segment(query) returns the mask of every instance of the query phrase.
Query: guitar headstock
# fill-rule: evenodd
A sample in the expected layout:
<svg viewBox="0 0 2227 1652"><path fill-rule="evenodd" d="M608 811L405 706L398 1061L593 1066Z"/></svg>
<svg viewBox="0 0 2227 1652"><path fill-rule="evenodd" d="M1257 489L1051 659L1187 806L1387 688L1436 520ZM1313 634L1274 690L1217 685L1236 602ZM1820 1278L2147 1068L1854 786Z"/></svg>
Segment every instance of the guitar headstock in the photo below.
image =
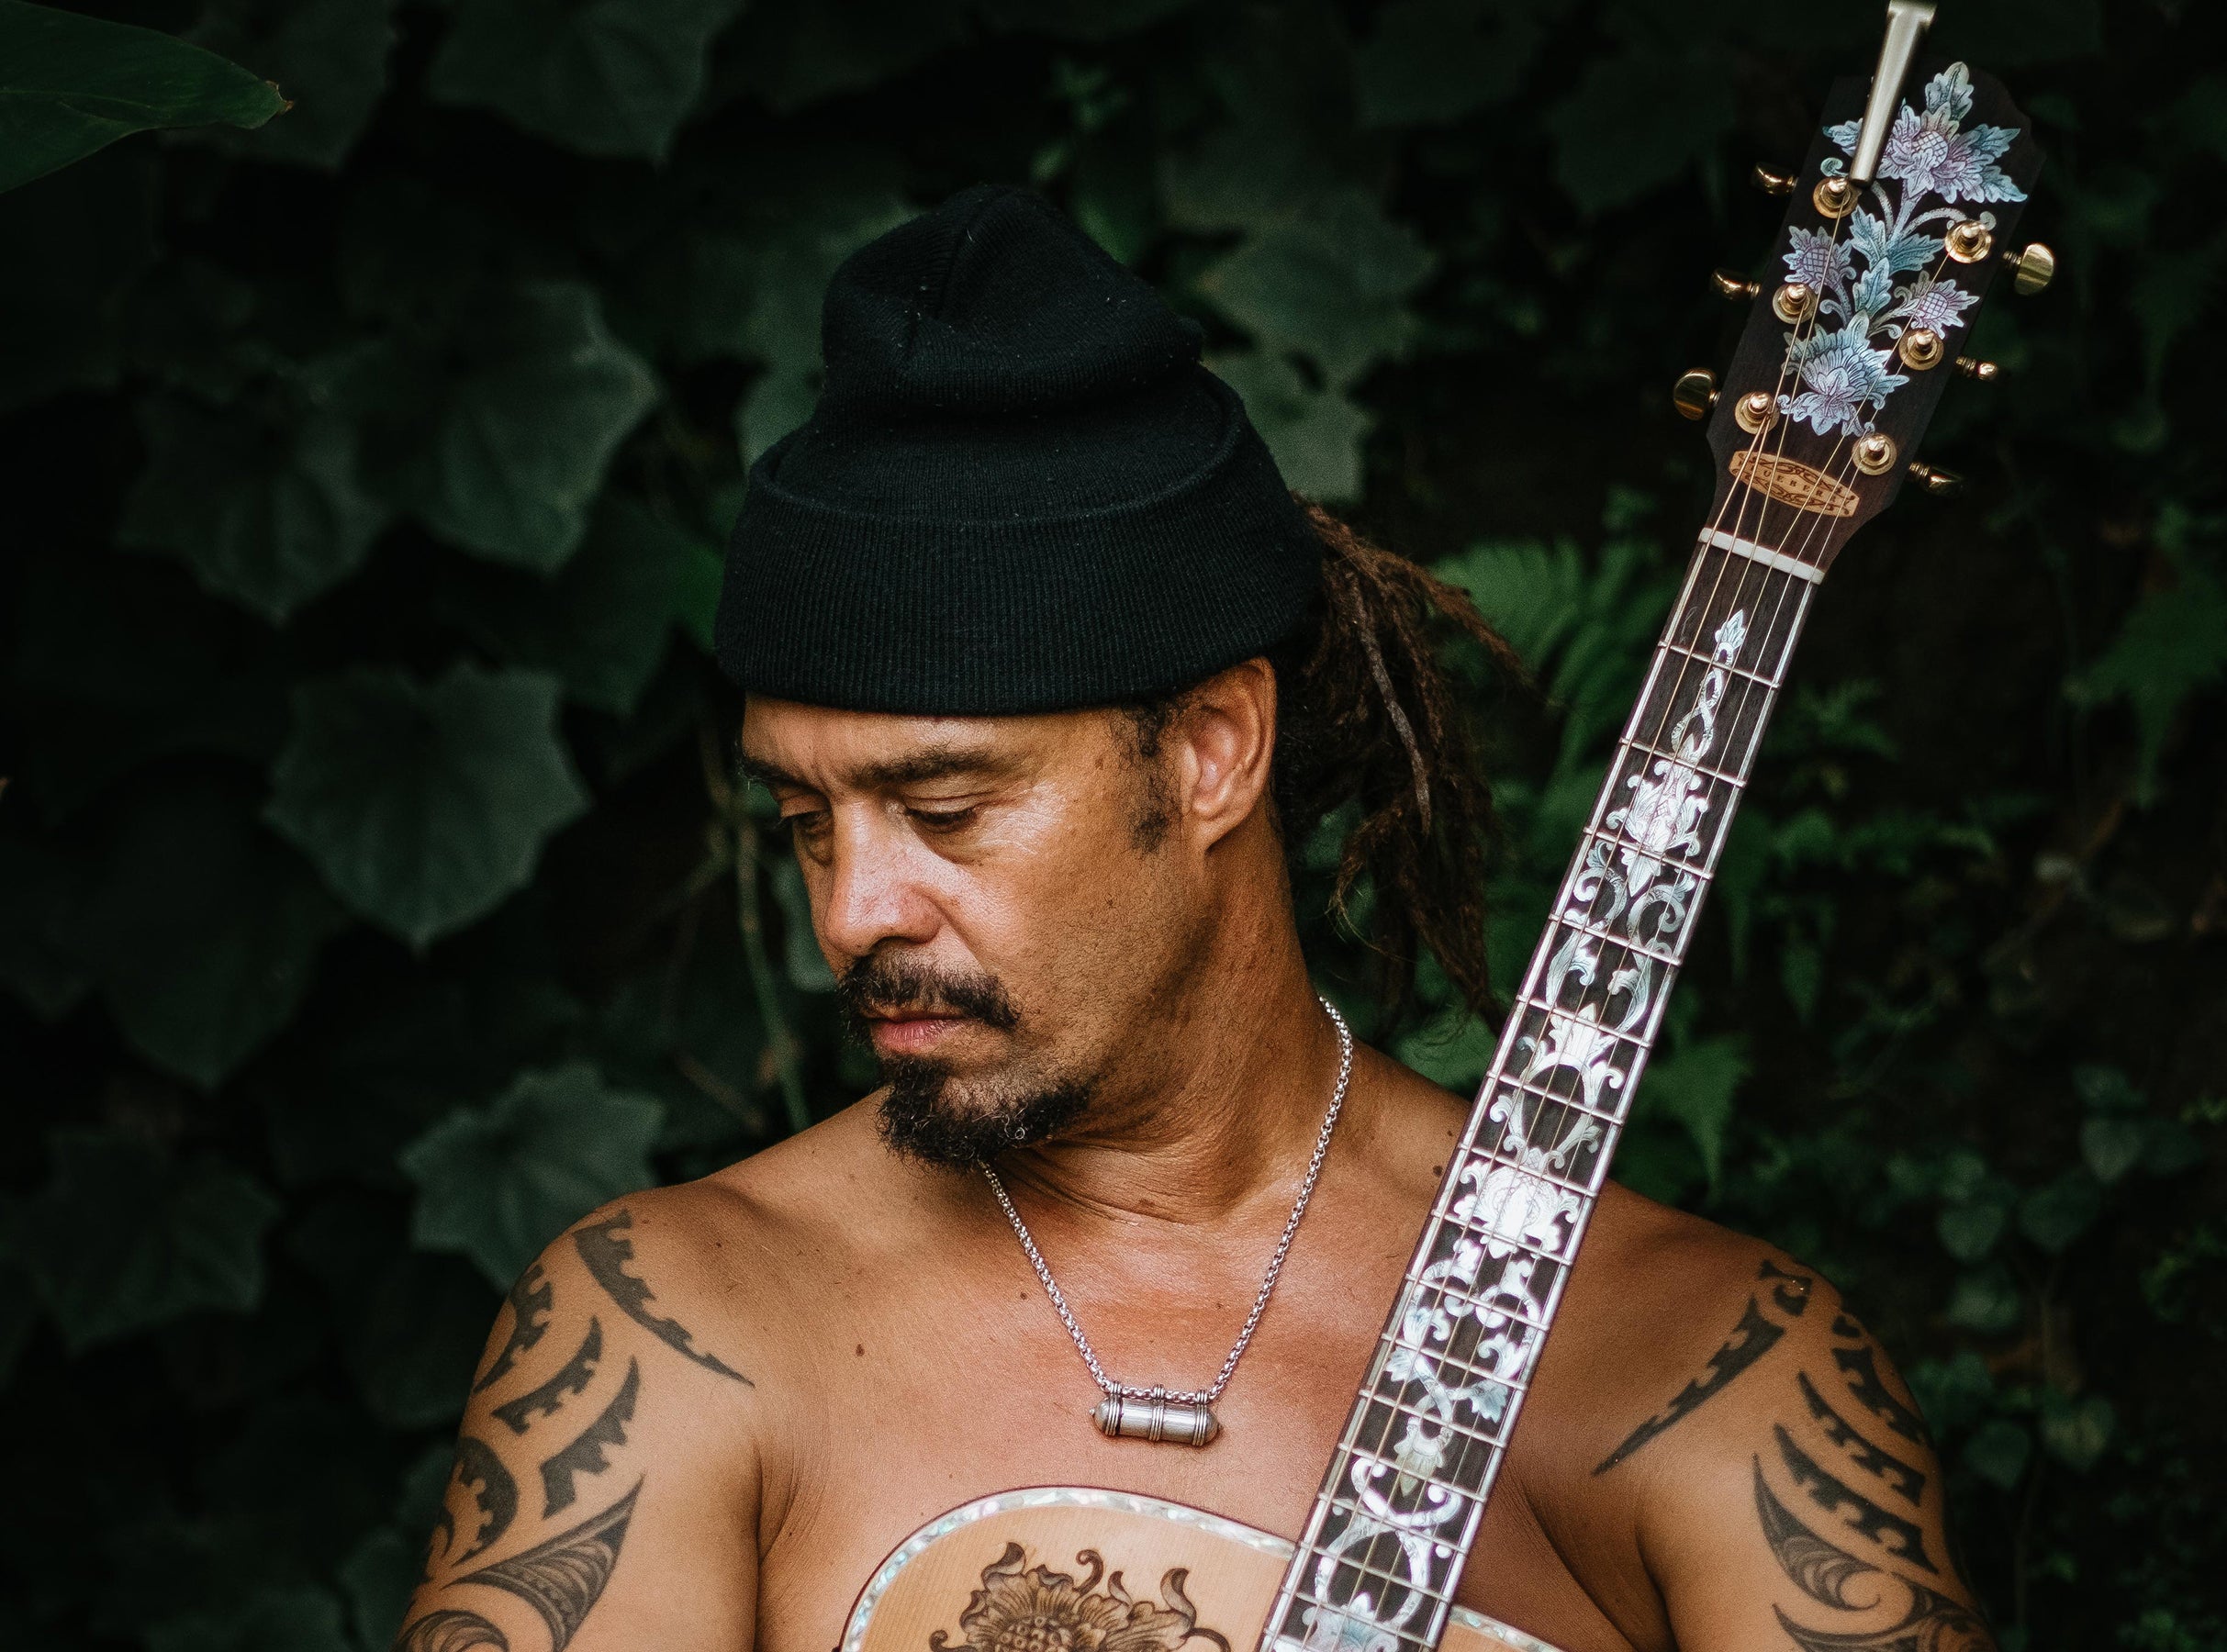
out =
<svg viewBox="0 0 2227 1652"><path fill-rule="evenodd" d="M1946 478L1917 462L1917 451L1942 392L1953 376L1993 377L1993 368L1959 353L1992 289L2008 281L2024 293L2046 285L2053 262L2046 247L2020 248L2010 239L2042 161L2027 118L1994 78L1954 61L1922 63L1908 76L1868 184L1851 176L1865 108L1866 83L1852 78L1837 83L1800 174L1790 180L1757 170L1759 183L1791 198L1765 275L1752 284L1719 272L1719 290L1752 298L1751 314L1720 389L1705 372L1684 375L1673 397L1688 417L1707 418L1718 475L1712 525L1823 571L1854 531L1895 497L1908 476L1938 489Z"/></svg>

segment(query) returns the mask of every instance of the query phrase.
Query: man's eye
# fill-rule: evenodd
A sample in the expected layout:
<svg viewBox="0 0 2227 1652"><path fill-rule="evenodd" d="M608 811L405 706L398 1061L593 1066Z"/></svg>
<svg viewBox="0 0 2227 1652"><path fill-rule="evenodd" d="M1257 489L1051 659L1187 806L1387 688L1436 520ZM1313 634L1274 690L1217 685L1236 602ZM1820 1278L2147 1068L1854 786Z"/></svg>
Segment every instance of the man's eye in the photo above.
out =
<svg viewBox="0 0 2227 1652"><path fill-rule="evenodd" d="M780 823L790 832L807 836L821 835L827 828L830 814L824 809L813 810L799 810L782 814Z"/></svg>
<svg viewBox="0 0 2227 1652"><path fill-rule="evenodd" d="M908 816L925 830L932 832L946 832L959 830L971 823L979 813L979 804L954 809L935 809L913 808L908 809Z"/></svg>

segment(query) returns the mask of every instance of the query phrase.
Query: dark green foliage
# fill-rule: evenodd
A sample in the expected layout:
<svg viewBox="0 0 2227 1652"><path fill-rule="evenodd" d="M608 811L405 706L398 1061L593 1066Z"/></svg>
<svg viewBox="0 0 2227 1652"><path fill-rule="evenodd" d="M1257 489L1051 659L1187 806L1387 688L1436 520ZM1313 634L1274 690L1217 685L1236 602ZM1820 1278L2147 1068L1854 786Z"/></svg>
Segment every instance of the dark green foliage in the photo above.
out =
<svg viewBox="0 0 2227 1652"><path fill-rule="evenodd" d="M975 180L1034 181L1196 317L1292 478L1472 591L1532 666L1537 698L1476 689L1499 765L1492 955L1504 985L1521 968L1679 576L1709 461L1662 396L1678 369L1723 361L1733 322L1701 286L1711 263L1759 275L1776 208L1737 185L1750 162L1798 157L1828 82L1869 69L1876 2L1768 6L1648 0L1036 0L110 1L89 16L0 2L0 78L27 85L26 28L53 29L122 101L9 100L6 182L167 123L0 196L0 450L12 516L0 591L0 1063L11 1126L0 1178L0 1379L14 1413L9 1471L39 1502L0 1563L10 1641L34 1646L375 1649L391 1635L448 1468L445 1441L508 1278L569 1219L631 1187L708 1172L861 1093L793 873L765 841L766 802L723 772L737 708L705 660L718 558L747 461L802 416L817 385L817 295L836 262L907 212ZM2064 260L2051 293L1991 304L1971 349L2005 365L2000 385L1952 387L1924 454L1972 476L1964 500L1908 499L1852 548L1827 584L1620 1160L1630 1184L1782 1243L1841 1283L1907 1369L1942 1446L1972 1570L2011 1648L2225 1649L2227 1217L2227 505L2219 473L2227 95L2203 7L2124 0L1953 0L1933 39L2009 79L2051 156L2026 226ZM1493 1041L1442 1009L1399 1053L1449 1084L1472 1083ZM1323 979L1367 1023L1361 957L1321 916L1332 837L1302 894Z"/></svg>
<svg viewBox="0 0 2227 1652"><path fill-rule="evenodd" d="M122 137L156 128L190 127L216 121L252 129L281 112L285 103L275 87L218 56L159 33L19 0L0 0L0 190L11 188L83 158Z"/></svg>

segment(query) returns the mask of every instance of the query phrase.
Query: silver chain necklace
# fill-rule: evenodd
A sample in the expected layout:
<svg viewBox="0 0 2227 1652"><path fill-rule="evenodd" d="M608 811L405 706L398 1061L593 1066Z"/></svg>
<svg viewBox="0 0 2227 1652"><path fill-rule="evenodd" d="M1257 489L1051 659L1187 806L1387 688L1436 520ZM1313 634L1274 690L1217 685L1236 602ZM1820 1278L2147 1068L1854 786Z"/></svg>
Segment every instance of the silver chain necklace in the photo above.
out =
<svg viewBox="0 0 2227 1652"><path fill-rule="evenodd" d="M1219 1434L1221 1425L1211 1408L1228 1384L1259 1323L1319 1177L1350 1081L1354 1045L1348 1023L1335 1006L1318 995L1318 1000L1335 1025L1339 1044L1339 1070L1334 1092L1292 1211L1271 1256L1248 1318L1212 1385L1203 1390L1140 1389L1116 1381L1104 1370L1000 1178L986 1160L980 1167L1058 1316L1104 1398L1092 1409L1092 1421L1104 1435L1204 1446Z"/></svg>

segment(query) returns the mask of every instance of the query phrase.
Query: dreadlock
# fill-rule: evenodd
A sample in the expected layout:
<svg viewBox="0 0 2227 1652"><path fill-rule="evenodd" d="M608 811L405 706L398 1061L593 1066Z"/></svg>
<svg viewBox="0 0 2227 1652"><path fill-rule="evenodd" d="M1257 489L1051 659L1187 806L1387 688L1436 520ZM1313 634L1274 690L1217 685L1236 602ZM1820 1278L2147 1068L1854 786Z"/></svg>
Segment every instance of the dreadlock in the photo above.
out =
<svg viewBox="0 0 2227 1652"><path fill-rule="evenodd" d="M1365 879L1374 890L1363 937L1374 955L1379 1003L1390 1022L1410 1011L1417 961L1426 947L1472 1012L1490 1011L1483 893L1485 849L1493 823L1490 788L1473 729L1438 651L1457 636L1476 642L1495 672L1518 682L1527 676L1516 652L1485 623L1466 594L1366 539L1321 507L1300 500L1324 548L1322 585L1309 615L1293 635L1268 653L1278 687L1278 728L1270 776L1271 801L1294 881L1308 841L1320 822L1351 803L1359 815L1341 841L1330 899L1332 913L1351 927L1353 897ZM1137 753L1149 758L1184 696L1178 693L1129 708Z"/></svg>

